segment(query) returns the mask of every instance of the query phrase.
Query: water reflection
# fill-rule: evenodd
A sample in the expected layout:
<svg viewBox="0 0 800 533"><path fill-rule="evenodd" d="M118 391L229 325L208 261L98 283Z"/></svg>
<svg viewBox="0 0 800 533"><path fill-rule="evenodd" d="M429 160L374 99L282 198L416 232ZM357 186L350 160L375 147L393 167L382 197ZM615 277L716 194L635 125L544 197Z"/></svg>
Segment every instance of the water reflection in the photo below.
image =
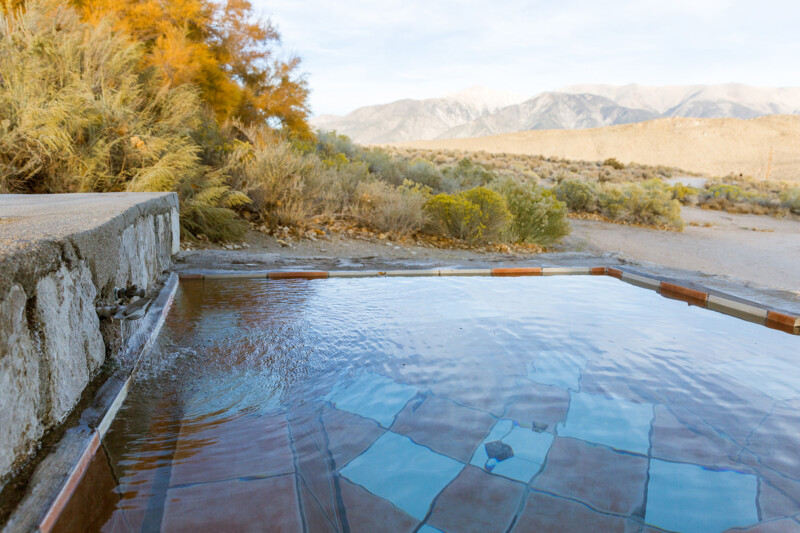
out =
<svg viewBox="0 0 800 533"><path fill-rule="evenodd" d="M107 455L83 485L91 484L99 505L86 519L85 530L219 529L265 523L291 530L411 530L423 523L450 531L506 529L515 523L547 531L555 527L543 510L525 503L548 499L567 529L640 528L646 524L680 530L746 526L757 521L777 521L800 511L800 439L795 430L800 399L799 338L674 301L611 278L456 278L184 282L152 356L141 368L138 380L103 444ZM670 521L680 507L683 520Z"/></svg>

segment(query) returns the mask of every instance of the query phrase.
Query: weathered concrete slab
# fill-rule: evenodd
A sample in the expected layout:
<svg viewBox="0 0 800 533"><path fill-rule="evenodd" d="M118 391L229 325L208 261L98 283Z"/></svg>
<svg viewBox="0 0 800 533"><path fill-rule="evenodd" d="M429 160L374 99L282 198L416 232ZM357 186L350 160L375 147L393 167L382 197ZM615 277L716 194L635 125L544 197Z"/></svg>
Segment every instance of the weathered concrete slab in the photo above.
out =
<svg viewBox="0 0 800 533"><path fill-rule="evenodd" d="M0 407L0 490L13 474L14 470L32 454L44 433L62 423L77 404L85 388L98 373L106 358L119 350L121 337L130 338L136 333L137 322L99 321L94 307L100 302L113 300L113 289L134 283L147 288L171 266L171 255L179 249L178 202L175 193L113 193L106 194L22 195L0 195Z"/></svg>

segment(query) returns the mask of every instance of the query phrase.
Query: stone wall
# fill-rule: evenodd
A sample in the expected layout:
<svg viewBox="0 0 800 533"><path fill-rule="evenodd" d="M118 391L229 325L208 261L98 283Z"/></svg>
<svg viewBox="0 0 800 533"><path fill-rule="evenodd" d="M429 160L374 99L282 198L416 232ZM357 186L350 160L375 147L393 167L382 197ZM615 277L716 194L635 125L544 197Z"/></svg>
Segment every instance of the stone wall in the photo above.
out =
<svg viewBox="0 0 800 533"><path fill-rule="evenodd" d="M178 203L174 193L114 193L22 196L18 195L0 195L0 490L14 473L15 469L35 452L43 435L64 421L76 406L85 388L98 373L107 359L120 354L121 338L131 338L136 332L137 322L99 321L94 307L100 302L112 302L114 288L134 283L145 288L154 283L171 264L171 255L179 249Z"/></svg>

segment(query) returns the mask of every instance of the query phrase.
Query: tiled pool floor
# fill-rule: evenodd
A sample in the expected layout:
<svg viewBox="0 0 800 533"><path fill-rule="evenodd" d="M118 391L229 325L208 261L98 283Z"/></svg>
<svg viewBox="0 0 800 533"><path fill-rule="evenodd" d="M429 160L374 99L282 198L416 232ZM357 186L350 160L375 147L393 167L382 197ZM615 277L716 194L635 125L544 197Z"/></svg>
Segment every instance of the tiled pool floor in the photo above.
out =
<svg viewBox="0 0 800 533"><path fill-rule="evenodd" d="M553 280L411 281L372 284L361 291L358 282L262 282L249 285L205 282L205 288L183 286L161 342L165 368L149 369L155 377L140 384L107 436L104 447L59 524L63 531L81 521L89 497L97 510L83 529L110 531L210 531L633 532L800 531L800 379L792 360L800 354L798 338L670 301L609 280ZM224 310L202 325L206 309ZM462 316L451 321L450 308ZM245 340L235 331L250 331Z"/></svg>

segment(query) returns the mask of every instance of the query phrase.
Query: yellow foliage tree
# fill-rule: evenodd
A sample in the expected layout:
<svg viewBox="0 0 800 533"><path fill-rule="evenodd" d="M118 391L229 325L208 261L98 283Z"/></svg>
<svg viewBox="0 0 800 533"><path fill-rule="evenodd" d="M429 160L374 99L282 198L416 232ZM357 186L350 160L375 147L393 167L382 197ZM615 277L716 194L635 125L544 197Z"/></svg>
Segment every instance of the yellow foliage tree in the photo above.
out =
<svg viewBox="0 0 800 533"><path fill-rule="evenodd" d="M311 133L307 123L308 82L297 72L301 60L293 56L285 60L275 56L274 49L280 41L280 35L270 21L255 18L250 0L228 0L222 3L211 0L72 0L86 21L95 24L110 16L116 23L116 27L144 44L147 50L146 63L159 70L165 85L173 87L191 83L199 88L202 100L212 109L220 122L233 119L249 124L268 122L281 127L294 136L305 137Z"/></svg>

